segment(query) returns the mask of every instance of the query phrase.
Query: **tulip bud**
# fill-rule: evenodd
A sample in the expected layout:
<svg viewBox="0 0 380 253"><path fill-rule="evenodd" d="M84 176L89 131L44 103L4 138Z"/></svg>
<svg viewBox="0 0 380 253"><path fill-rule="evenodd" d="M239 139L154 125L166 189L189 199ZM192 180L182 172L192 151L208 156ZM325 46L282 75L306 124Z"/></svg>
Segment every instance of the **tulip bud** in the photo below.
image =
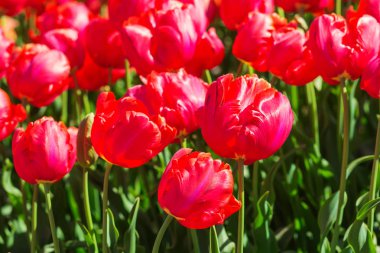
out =
<svg viewBox="0 0 380 253"><path fill-rule="evenodd" d="M86 167L86 168L95 163L98 157L98 156L91 142L91 133L92 125L94 121L94 113L90 113L82 120L79 126L77 140L77 158L78 162L82 167Z"/></svg>

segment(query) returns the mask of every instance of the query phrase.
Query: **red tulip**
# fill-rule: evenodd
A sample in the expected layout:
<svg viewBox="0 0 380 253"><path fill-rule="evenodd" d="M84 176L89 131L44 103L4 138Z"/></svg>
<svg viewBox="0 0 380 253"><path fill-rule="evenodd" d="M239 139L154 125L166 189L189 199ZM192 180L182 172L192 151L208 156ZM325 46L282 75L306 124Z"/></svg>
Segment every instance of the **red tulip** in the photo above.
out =
<svg viewBox="0 0 380 253"><path fill-rule="evenodd" d="M42 15L37 18L37 27L42 34L50 30L61 28L71 28L81 32L90 21L91 13L83 3L73 1L69 1L61 5L55 5L47 9Z"/></svg>
<svg viewBox="0 0 380 253"><path fill-rule="evenodd" d="M225 54L224 51L224 46L222 42L217 35L214 28L210 28L198 41L196 47L195 53L193 58L188 65L187 63L186 69L188 72L197 76L200 76L205 69L211 69L216 66L220 64L223 60Z"/></svg>
<svg viewBox="0 0 380 253"><path fill-rule="evenodd" d="M353 73L352 76L360 76L365 69L368 63L374 58L378 57L380 50L380 40L373 38L380 38L380 25L375 18L369 15L364 15L360 17L355 17L350 19L348 24L349 30L349 38L351 42L350 61L351 64L348 71L349 73Z"/></svg>
<svg viewBox="0 0 380 253"><path fill-rule="evenodd" d="M34 106L39 107L47 106L55 100L55 98L68 88L68 78L70 70L70 66L68 61L64 54L56 50L51 50L44 45L38 44L26 44L12 61L7 71L7 80L11 91L14 96L20 99L25 99Z"/></svg>
<svg viewBox="0 0 380 253"><path fill-rule="evenodd" d="M110 70L99 66L94 62L88 54L86 54L83 66L78 70L76 71L74 80L72 80L70 87L75 87L75 84L77 84L79 88L83 90L94 91L100 88L109 84L113 84L120 78L125 76L125 69L112 69L111 76L111 81L110 78Z"/></svg>
<svg viewBox="0 0 380 253"><path fill-rule="evenodd" d="M84 31L84 44L90 56L94 61L94 62L100 66L108 68L124 68L125 62L125 57L123 52L123 48L121 34L121 29L117 25L113 23L108 20L102 19L98 19L96 20L92 20L87 26Z"/></svg>
<svg viewBox="0 0 380 253"><path fill-rule="evenodd" d="M42 183L53 183L61 179L70 172L75 162L76 156L76 151L72 144L72 141L68 130L62 122L56 122L52 117L44 117L36 121L28 124L26 131L20 128L16 129L12 142L12 150L15 168L16 172L22 179L31 184Z"/></svg>
<svg viewBox="0 0 380 253"><path fill-rule="evenodd" d="M47 32L41 36L40 43L47 45L49 48L58 50L65 54L70 63L71 68L79 68L83 65L85 53L85 50L79 38L79 34L76 30L67 28L68 29L57 29L51 30Z"/></svg>
<svg viewBox="0 0 380 253"><path fill-rule="evenodd" d="M361 15L368 14L372 16L377 19L378 22L380 22L380 1L376 0L360 0L359 3L358 10L358 14Z"/></svg>
<svg viewBox="0 0 380 253"><path fill-rule="evenodd" d="M378 99L380 99L380 85L379 81L380 77L380 58L377 57L370 61L363 73L363 74L360 85L361 89L365 90L371 97Z"/></svg>
<svg viewBox="0 0 380 253"><path fill-rule="evenodd" d="M140 166L147 162L164 149L167 145L173 141L176 135L176 131L165 123L163 117L151 115L142 102L134 98L126 97L116 100L113 93L103 92L98 97L96 108L96 113L91 134L91 141L98 155L109 162L127 168L132 168Z"/></svg>
<svg viewBox="0 0 380 253"><path fill-rule="evenodd" d="M234 198L233 193L233 187L234 183L232 173L229 165L219 160L214 160L209 153L197 152L191 153L191 149L184 148L175 153L168 165L161 179L158 190L158 200L159 204L163 210L174 217L183 226L193 229L202 229L210 227L217 224L223 224L224 220L240 209L241 203Z"/></svg>
<svg viewBox="0 0 380 253"><path fill-rule="evenodd" d="M274 12L274 4L273 0L221 0L220 5L220 16L223 22L228 29L236 29L248 19L248 14L253 11L257 11L257 12L269 14Z"/></svg>
<svg viewBox="0 0 380 253"><path fill-rule="evenodd" d="M156 115L160 115L165 118L168 125L176 129L179 137L182 137L188 135L200 127L196 115L197 111L203 106L208 86L201 79L188 74L182 70L177 73L162 73L158 74L154 73L148 76L146 85L138 85L128 90L127 95L143 101L151 114Z"/></svg>
<svg viewBox="0 0 380 253"><path fill-rule="evenodd" d="M1 89L0 90L0 141L4 139L10 135L15 128L18 123L22 121L26 118L26 112L22 105L16 105L12 104L10 99L7 93Z"/></svg>
<svg viewBox="0 0 380 253"><path fill-rule="evenodd" d="M6 69L8 68L11 58L12 50L13 52L14 43L6 38L4 34L2 29L0 27L0 78L4 77Z"/></svg>
<svg viewBox="0 0 380 253"><path fill-rule="evenodd" d="M206 142L218 155L229 158L236 159L244 159L246 164L269 157L281 147L287 138L291 130L293 121L293 114L288 99L279 92L272 88L270 84L256 76L245 76L234 79L233 74L228 74L220 77L214 82L210 86L206 96L205 105L200 116L201 118L200 123L203 136Z"/></svg>
<svg viewBox="0 0 380 253"><path fill-rule="evenodd" d="M351 72L350 53L351 49L348 37L348 27L344 18L334 14L332 15L322 15L314 20L310 27L310 36L308 41L308 45L313 55L314 60L319 69L320 74L326 82L332 85L338 84L341 78L347 78L356 79L358 76Z"/></svg>
<svg viewBox="0 0 380 253"><path fill-rule="evenodd" d="M286 24L286 20L282 20L276 15L268 15L256 12L250 14L249 20L242 26L240 28L234 42L232 51L235 57L245 62L248 62L255 70L262 72L268 71L268 59L273 43L272 32L278 27L284 26Z"/></svg>
<svg viewBox="0 0 380 253"><path fill-rule="evenodd" d="M130 18L130 17L139 16L143 13L155 7L155 1L151 0L109 0L108 3L108 14L111 21L122 23Z"/></svg>
<svg viewBox="0 0 380 253"><path fill-rule="evenodd" d="M277 5L285 10L285 11L290 12L313 12L313 13L317 12L332 11L334 8L334 0L275 0L276 5Z"/></svg>

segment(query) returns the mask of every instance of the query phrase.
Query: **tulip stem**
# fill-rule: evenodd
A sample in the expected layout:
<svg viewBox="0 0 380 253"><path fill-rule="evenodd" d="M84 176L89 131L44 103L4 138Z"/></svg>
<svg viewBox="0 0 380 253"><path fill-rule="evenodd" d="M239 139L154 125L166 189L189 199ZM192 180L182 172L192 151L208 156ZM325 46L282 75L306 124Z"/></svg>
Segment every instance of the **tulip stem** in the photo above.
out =
<svg viewBox="0 0 380 253"><path fill-rule="evenodd" d="M196 253L200 253L199 243L197 234L196 230L192 229L190 229L190 233L192 241L193 247L193 252Z"/></svg>
<svg viewBox="0 0 380 253"><path fill-rule="evenodd" d="M376 138L374 154L374 158L373 163L371 177L370 186L369 197L368 201L375 199L377 191L376 184L378 180L379 163L379 159L380 147L379 149L380 141L380 116L378 113L377 118L378 122ZM368 217L368 226L371 233L373 232L374 214L375 209L372 209Z"/></svg>
<svg viewBox="0 0 380 253"><path fill-rule="evenodd" d="M236 253L243 253L243 249L244 229L244 215L245 210L244 193L244 161L243 159L239 159L237 160L238 180L238 195L239 199L241 202L241 207L239 211L238 218L238 234L237 245L237 249Z"/></svg>
<svg viewBox="0 0 380 253"><path fill-rule="evenodd" d="M210 71L206 69L205 72L206 80L208 84L211 84L212 82L212 77Z"/></svg>
<svg viewBox="0 0 380 253"><path fill-rule="evenodd" d="M130 73L130 65L128 60L125 60L125 74L126 90L128 90L131 86L131 82L132 84L131 78L132 80Z"/></svg>
<svg viewBox="0 0 380 253"><path fill-rule="evenodd" d="M37 238L36 240L37 221L37 212L38 202L37 204L38 198L38 184L34 184L33 187L33 194L32 205L31 224L31 253L35 253L36 252Z"/></svg>
<svg viewBox="0 0 380 253"><path fill-rule="evenodd" d="M307 96L312 112L312 116L311 114L313 128L314 136L314 148L316 152L317 155L320 155L320 144L319 131L318 112L316 98L314 83L309 83L306 87Z"/></svg>
<svg viewBox="0 0 380 253"><path fill-rule="evenodd" d="M107 226L107 218L106 211L108 204L108 190L109 176L112 166L112 164L108 163L106 165L104 178L103 191L103 204L102 208L103 208L102 212L103 216L102 227L102 252L108 252L107 241L107 233L108 235Z"/></svg>
<svg viewBox="0 0 380 253"><path fill-rule="evenodd" d="M91 215L91 211L89 198L88 185L88 168L83 167L83 179L82 183L83 197L83 202L87 227L92 236L92 237L94 244L94 252L98 253L98 247L97 245L96 236L94 232L92 216Z"/></svg>
<svg viewBox="0 0 380 253"><path fill-rule="evenodd" d="M341 92L341 96L343 103L343 143L342 154L341 173L340 178L339 197L337 213L337 217L334 228L333 233L331 248L332 253L335 253L338 241L339 235L339 231L342 220L344 207L344 202L346 183L347 165L348 161L349 143L349 109L348 102L347 89L345 86L345 81L344 79L340 81Z"/></svg>
<svg viewBox="0 0 380 253"><path fill-rule="evenodd" d="M47 212L51 230L51 232L53 240L55 253L59 253L60 251L59 242L57 236L55 222L52 207L51 201L51 197L50 184L43 184L44 188L44 192L46 200L46 212Z"/></svg>
<svg viewBox="0 0 380 253"><path fill-rule="evenodd" d="M342 11L342 1L340 0L336 0L336 13L337 15L341 15Z"/></svg>
<svg viewBox="0 0 380 253"><path fill-rule="evenodd" d="M160 229L156 237L153 248L152 253L158 253L159 251L160 245L163 237L168 227L173 219L174 218L170 215L168 215L165 220Z"/></svg>

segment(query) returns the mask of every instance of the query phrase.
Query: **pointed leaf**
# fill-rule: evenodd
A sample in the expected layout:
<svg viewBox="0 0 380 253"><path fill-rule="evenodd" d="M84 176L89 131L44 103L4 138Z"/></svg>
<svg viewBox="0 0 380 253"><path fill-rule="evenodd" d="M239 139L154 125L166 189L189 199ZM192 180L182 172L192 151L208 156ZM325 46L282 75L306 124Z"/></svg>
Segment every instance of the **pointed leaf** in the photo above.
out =
<svg viewBox="0 0 380 253"><path fill-rule="evenodd" d="M113 214L110 208L107 208L106 212L107 220L107 237L106 235L107 240L107 244L108 248L112 249L116 248L117 241L119 237L119 233L118 230L115 225L114 218Z"/></svg>
<svg viewBox="0 0 380 253"><path fill-rule="evenodd" d="M137 233L136 228L136 223L139 209L140 203L140 198L136 198L130 214L130 218L129 227L127 232L125 236L124 246L126 251L128 249L127 253L128 252L131 253L135 253L136 251L136 237Z"/></svg>
<svg viewBox="0 0 380 253"><path fill-rule="evenodd" d="M218 236L216 231L215 226L211 226L213 227L210 227L209 238L210 236L210 241L209 246L210 244L210 248L209 252L212 253L220 253L218 240Z"/></svg>

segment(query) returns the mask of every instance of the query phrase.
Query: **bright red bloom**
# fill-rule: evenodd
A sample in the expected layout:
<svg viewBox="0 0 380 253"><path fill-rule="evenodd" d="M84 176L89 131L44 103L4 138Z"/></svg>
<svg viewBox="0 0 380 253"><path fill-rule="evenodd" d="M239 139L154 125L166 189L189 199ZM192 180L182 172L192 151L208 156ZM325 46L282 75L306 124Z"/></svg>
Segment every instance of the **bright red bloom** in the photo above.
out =
<svg viewBox="0 0 380 253"><path fill-rule="evenodd" d="M167 145L173 141L176 135L176 130L167 125L162 117L151 115L148 110L142 102L134 98L126 96L116 101L114 94L109 92L102 92L97 99L96 112L91 134L91 141L98 155L109 162L127 168L134 168L142 165L148 161L164 149Z"/></svg>
<svg viewBox="0 0 380 253"><path fill-rule="evenodd" d="M221 0L220 7L220 16L223 22L227 28L233 30L239 28L239 26L245 22L248 17L248 14L253 11L257 11L257 12L269 14L274 12L274 1L272 0Z"/></svg>
<svg viewBox="0 0 380 253"><path fill-rule="evenodd" d="M369 62L363 73L360 85L360 88L364 90L372 97L378 99L380 99L380 81L379 83L380 77L380 58L374 58L373 60Z"/></svg>
<svg viewBox="0 0 380 253"><path fill-rule="evenodd" d="M270 51L272 47L273 43L272 33L276 28L276 26L283 26L286 22L285 20L281 20L277 15L270 15L264 14L257 12L253 12L255 13L251 13L249 20L242 26L240 28L234 42L232 51L235 57L245 62L248 62L252 67L258 71L263 72L268 71L268 59Z"/></svg>
<svg viewBox="0 0 380 253"><path fill-rule="evenodd" d="M358 14L361 15L368 14L374 17L379 23L380 21L380 1L376 0L360 0L359 3L358 10Z"/></svg>
<svg viewBox="0 0 380 253"><path fill-rule="evenodd" d="M77 2L73 1L69 1L61 5L54 5L47 9L42 15L37 18L37 27L42 34L50 30L61 28L71 28L81 32L89 22L91 17L91 14L87 7L82 3Z"/></svg>
<svg viewBox="0 0 380 253"><path fill-rule="evenodd" d="M112 69L112 75L110 80L109 69L100 66L95 63L86 52L84 63L80 69L75 72L75 80L72 79L71 81L70 87L75 87L75 81L80 89L85 90L93 91L98 90L103 86L107 86L111 80L111 84L113 84L121 77L125 76L125 69Z"/></svg>
<svg viewBox="0 0 380 253"><path fill-rule="evenodd" d="M61 179L70 172L75 162L76 156L76 151L72 144L72 141L68 130L62 122L56 122L52 117L44 117L36 121L29 123L25 131L20 128L16 129L12 142L12 150L15 169L20 178L31 184L42 183L53 183Z"/></svg>
<svg viewBox="0 0 380 253"><path fill-rule="evenodd" d="M24 7L27 1L28 0L1 0L0 3L0 12L4 12L7 15L13 16L18 14Z"/></svg>
<svg viewBox="0 0 380 253"><path fill-rule="evenodd" d="M334 0L275 0L275 4L282 8L287 12L309 12L318 13L326 11L332 11L334 8Z"/></svg>
<svg viewBox="0 0 380 253"><path fill-rule="evenodd" d="M12 104L10 99L7 93L1 89L0 90L0 141L8 137L15 128L18 123L26 119L26 112L22 105L16 105Z"/></svg>
<svg viewBox="0 0 380 253"><path fill-rule="evenodd" d="M122 23L130 18L130 17L139 16L143 13L149 10L154 8L155 4L155 1L151 0L109 0L108 3L108 14L111 21Z"/></svg>
<svg viewBox="0 0 380 253"><path fill-rule="evenodd" d="M351 48L350 47L350 42L348 39L348 27L344 18L335 14L329 15L325 14L316 18L310 26L310 36L308 41L308 45L313 55L315 63L319 68L320 76L328 83L332 85L338 84L341 78L348 78L355 79L358 77L349 72L351 70L350 55Z"/></svg>
<svg viewBox="0 0 380 253"><path fill-rule="evenodd" d="M293 121L293 113L287 97L271 87L269 83L262 79L259 79L256 75L252 76L243 76L235 79L231 73L220 77L214 82L210 86L206 96L204 109L202 110L200 122L202 134L206 142L215 153L223 157L235 159L242 158L246 164L269 157L281 147L287 138L291 130Z"/></svg>
<svg viewBox="0 0 380 253"><path fill-rule="evenodd" d="M68 29L57 29L51 30L42 35L39 42L48 46L49 48L58 50L64 53L70 63L71 68L79 68L83 65L85 53L85 50L79 38L79 34L76 30L67 28Z"/></svg>
<svg viewBox="0 0 380 253"><path fill-rule="evenodd" d="M9 65L11 58L12 50L13 52L14 43L6 38L4 34L2 29L0 27L0 78L2 78L5 74L5 72Z"/></svg>
<svg viewBox="0 0 380 253"><path fill-rule="evenodd" d="M190 74L199 74L205 69L199 69L206 66L216 67L212 64L219 64L223 55L223 45L215 34L211 30L205 35L208 22L204 13L198 9L195 5L187 4L183 4L176 2L176 5L172 4L160 11L146 13L138 19L126 24L122 33L125 49L126 57L140 75L148 75L151 71L161 72L178 70L184 67ZM200 55L198 46L207 50L205 55ZM199 62L207 58L206 64Z"/></svg>
<svg viewBox="0 0 380 253"><path fill-rule="evenodd" d="M214 160L209 153L198 152L194 152L190 149L183 148L175 153L161 178L158 190L158 200L159 204L164 211L175 218L183 226L193 229L204 229L214 225L221 224L231 215L240 209L241 204L233 195L233 187L234 183L232 173L229 165L219 160Z"/></svg>
<svg viewBox="0 0 380 253"><path fill-rule="evenodd" d="M10 90L14 96L20 99L25 98L28 102L37 107L41 107L46 106L53 102L55 98L68 88L68 80L70 69L69 63L66 57L62 52L55 50L51 50L44 45L38 44L26 44L12 61L7 71L7 79Z"/></svg>
<svg viewBox="0 0 380 253"><path fill-rule="evenodd" d="M177 73L153 73L148 76L146 85L141 85L135 86L128 90L127 95L143 101L151 114L156 115L160 115L165 118L168 125L177 129L177 133L180 138L187 135L199 128L199 124L196 115L197 111L203 106L208 86L200 79L194 76L188 75L185 71L181 70Z"/></svg>
<svg viewBox="0 0 380 253"><path fill-rule="evenodd" d="M100 66L108 68L124 68L125 62L125 57L123 52L123 48L121 34L121 27L115 24L108 20L102 19L97 19L91 21L87 26L84 31L84 44L90 56L94 61L94 62Z"/></svg>

